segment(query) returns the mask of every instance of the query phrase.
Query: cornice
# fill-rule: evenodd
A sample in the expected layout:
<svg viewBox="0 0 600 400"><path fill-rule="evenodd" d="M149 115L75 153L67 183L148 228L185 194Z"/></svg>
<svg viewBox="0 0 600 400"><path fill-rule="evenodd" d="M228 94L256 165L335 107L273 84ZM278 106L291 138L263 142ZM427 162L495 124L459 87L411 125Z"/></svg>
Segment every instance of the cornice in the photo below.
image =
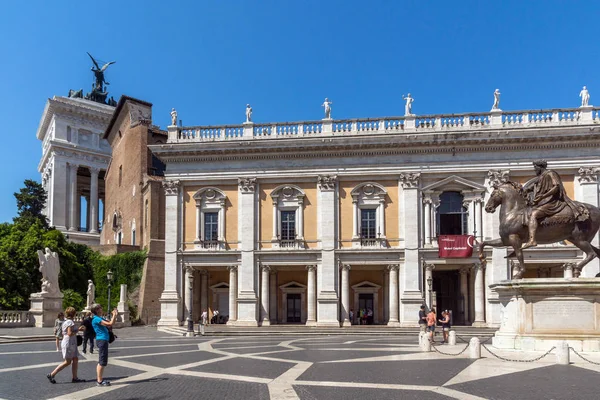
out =
<svg viewBox="0 0 600 400"><path fill-rule="evenodd" d="M229 148L206 149L204 143L149 146L156 156L168 163L183 163L213 161L304 158L401 155L422 154L463 154L483 151L490 152L497 152L531 150L541 150L600 147L600 132L550 136L541 138L536 136L526 137L513 137L506 135L491 137L479 137L458 139L452 138L439 138L435 140L419 140L418 135L404 135L411 137L384 136L385 140L367 143L351 138L334 137L325 142L318 140L303 144L301 140L296 141L297 146L283 145L269 141L269 146L235 146L229 142Z"/></svg>

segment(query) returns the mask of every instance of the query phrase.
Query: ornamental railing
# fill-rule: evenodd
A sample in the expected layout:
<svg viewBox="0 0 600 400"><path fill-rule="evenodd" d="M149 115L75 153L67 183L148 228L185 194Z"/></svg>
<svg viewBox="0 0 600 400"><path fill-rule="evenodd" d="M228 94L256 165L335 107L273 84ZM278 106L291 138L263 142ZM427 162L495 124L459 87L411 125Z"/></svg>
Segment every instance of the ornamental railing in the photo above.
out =
<svg viewBox="0 0 600 400"><path fill-rule="evenodd" d="M6 311L0 311L0 328L28 327L35 325L35 321L32 314L28 311L20 311L8 310Z"/></svg>
<svg viewBox="0 0 600 400"><path fill-rule="evenodd" d="M600 107L581 107L541 110L503 111L499 110L481 113L448 114L335 120L265 123L248 123L240 125L169 127L168 143L210 142L246 140L260 140L328 136L415 133L441 133L470 130L530 128L561 126L591 125L600 123Z"/></svg>

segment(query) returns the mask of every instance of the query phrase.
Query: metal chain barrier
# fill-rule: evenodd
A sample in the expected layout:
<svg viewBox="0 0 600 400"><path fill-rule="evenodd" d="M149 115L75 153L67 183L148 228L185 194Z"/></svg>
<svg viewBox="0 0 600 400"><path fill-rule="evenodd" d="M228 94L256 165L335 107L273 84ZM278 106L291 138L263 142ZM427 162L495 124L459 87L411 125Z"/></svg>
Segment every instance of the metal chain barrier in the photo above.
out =
<svg viewBox="0 0 600 400"><path fill-rule="evenodd" d="M484 344L488 342L493 339L493 336L491 336L489 337L483 341L480 341L481 344ZM463 342L464 343L469 343L469 341L468 341L457 335L456 334L456 338ZM475 337L474 335L473 337Z"/></svg>
<svg viewBox="0 0 600 400"><path fill-rule="evenodd" d="M482 343L482 347L483 347L491 354L495 357L501 360L511 362L521 362L526 363L538 361L550 354L556 347L554 346L547 351L547 352L540 356L536 358L530 360L514 359L509 359L498 355L491 351L487 346Z"/></svg>
<svg viewBox="0 0 600 400"><path fill-rule="evenodd" d="M462 354L469 348L469 344L467 344L463 350L458 353L448 353L441 351L437 348L439 346L437 346L432 343L432 346L431 346L434 351L441 354L449 356L458 356Z"/></svg>
<svg viewBox="0 0 600 400"><path fill-rule="evenodd" d="M596 365L600 365L600 363L599 362L595 362L590 360L586 358L575 350L573 347L569 347L569 350L573 351L574 353L582 359L592 364Z"/></svg>

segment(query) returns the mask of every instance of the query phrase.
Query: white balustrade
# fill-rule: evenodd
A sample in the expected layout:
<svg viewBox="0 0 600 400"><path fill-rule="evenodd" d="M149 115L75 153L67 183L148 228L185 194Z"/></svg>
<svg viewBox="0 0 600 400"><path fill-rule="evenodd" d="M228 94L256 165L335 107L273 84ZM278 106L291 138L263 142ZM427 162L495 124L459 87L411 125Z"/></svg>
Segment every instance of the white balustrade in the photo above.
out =
<svg viewBox="0 0 600 400"><path fill-rule="evenodd" d="M36 324L31 314L27 311L0 311L0 328L24 327L33 326Z"/></svg>
<svg viewBox="0 0 600 400"><path fill-rule="evenodd" d="M590 108L585 109L577 108L525 111L501 112L501 116L497 115L493 118L501 118L501 125L496 121L492 127L492 113L474 113L443 115L415 116L410 118L409 125L404 124L408 117L396 117L338 120L333 120L326 125L324 130L323 121L309 121L294 123L283 122L283 123L254 124L250 130L246 127L246 136L244 136L244 125L180 127L173 131L168 142L172 143L228 141L246 139L270 139L328 135L332 133L344 135L374 133L407 133L411 132L428 133L444 133L450 131L456 131L505 128L512 129L523 127L577 125L591 124L600 120L600 108Z"/></svg>

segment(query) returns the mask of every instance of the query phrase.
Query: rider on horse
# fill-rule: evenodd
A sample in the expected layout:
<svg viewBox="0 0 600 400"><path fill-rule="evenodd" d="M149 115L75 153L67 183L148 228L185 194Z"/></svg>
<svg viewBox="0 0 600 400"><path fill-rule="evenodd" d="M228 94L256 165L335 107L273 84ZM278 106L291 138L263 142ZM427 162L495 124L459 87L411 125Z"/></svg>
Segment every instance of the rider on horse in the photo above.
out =
<svg viewBox="0 0 600 400"><path fill-rule="evenodd" d="M590 218L589 212L583 205L576 203L568 197L565 190L559 175L555 171L547 169L547 162L544 160L538 160L533 162L537 178L523 188L525 193L533 192L533 198L530 202L531 210L531 214L528 222L529 236L528 242L522 246L522 250L537 245L535 237L539 222L543 218L556 215L562 211L567 206L571 208L575 221L584 221Z"/></svg>

